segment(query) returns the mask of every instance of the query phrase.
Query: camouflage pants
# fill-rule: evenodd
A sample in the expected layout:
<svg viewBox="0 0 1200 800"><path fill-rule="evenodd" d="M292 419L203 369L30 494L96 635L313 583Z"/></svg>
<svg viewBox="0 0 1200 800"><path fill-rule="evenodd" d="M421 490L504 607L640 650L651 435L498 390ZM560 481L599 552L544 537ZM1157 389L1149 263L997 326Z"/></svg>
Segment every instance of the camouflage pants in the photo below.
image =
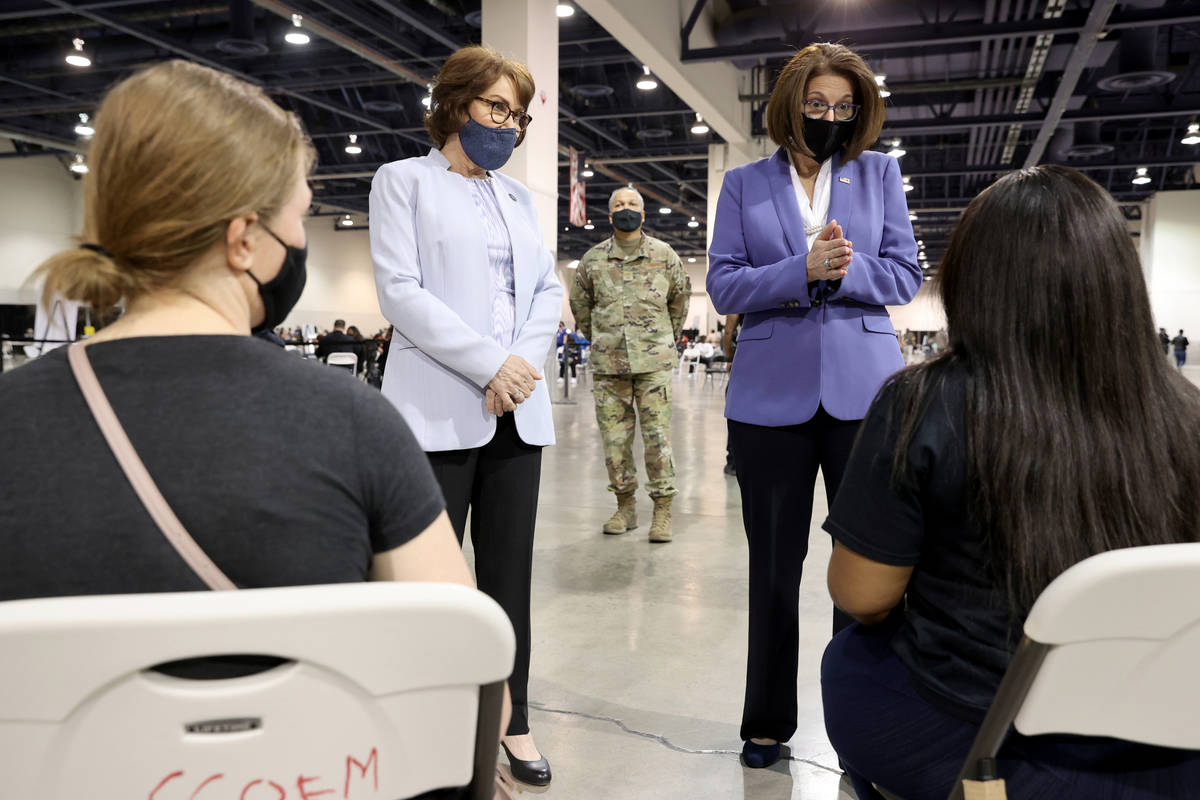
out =
<svg viewBox="0 0 1200 800"><path fill-rule="evenodd" d="M636 421L640 418L646 466L648 475L647 489L651 497L670 497L675 495L675 468L669 439L672 413L672 370L668 369L649 373L608 375L598 374L594 376L594 394L596 414L602 438L611 491L620 494L634 492L638 485L633 449Z"/></svg>

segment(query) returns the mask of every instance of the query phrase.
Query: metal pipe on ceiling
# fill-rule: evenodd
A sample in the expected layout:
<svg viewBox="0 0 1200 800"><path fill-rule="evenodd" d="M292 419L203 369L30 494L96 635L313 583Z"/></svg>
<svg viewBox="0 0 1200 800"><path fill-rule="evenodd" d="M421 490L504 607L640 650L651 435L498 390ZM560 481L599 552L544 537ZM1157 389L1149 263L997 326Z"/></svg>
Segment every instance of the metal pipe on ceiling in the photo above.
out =
<svg viewBox="0 0 1200 800"><path fill-rule="evenodd" d="M1063 115L1085 67L1106 23L1116 4L1116 0L1094 0L1085 28L1081 33L1064 71L1042 125L1023 165L1030 168L1039 162L1052 135Z"/></svg>
<svg viewBox="0 0 1200 800"><path fill-rule="evenodd" d="M179 6L163 9L137 12L126 15L123 19L132 22L146 22L207 14L224 14L230 7L225 3L209 3L203 5ZM0 39L5 38L46 33L69 32L77 31L80 26L78 20L71 19L50 22L44 21L22 25L12 25L0 26ZM124 0L120 2L99 3L86 6L90 10L100 10L131 5L143 5L147 0ZM42 9L35 12L16 12L24 16L34 16L41 18L51 15L72 15L76 13L62 9ZM0 21L9 18L18 18L12 14L0 14Z"/></svg>
<svg viewBox="0 0 1200 800"><path fill-rule="evenodd" d="M306 16L304 20L304 27L310 30L339 47L351 52L399 77L423 87L427 85L432 79L408 68L326 25ZM299 10L292 8L277 0L251 0L257 5L285 19L291 20L294 14L301 14Z"/></svg>
<svg viewBox="0 0 1200 800"><path fill-rule="evenodd" d="M6 127L0 127L0 137L37 145L50 149L71 153L80 153L86 151L86 146L82 146L76 142L56 138L40 134L23 131Z"/></svg>
<svg viewBox="0 0 1200 800"><path fill-rule="evenodd" d="M819 31L819 38L828 41L843 41L859 50L870 52L893 49L934 48L957 44L1045 35L1055 36L1080 34L1086 27L1086 12L1072 12L1057 19L1036 19L982 24L977 22L943 23L935 27L924 25L902 26L871 30ZM796 52L794 44L778 40L728 47L713 47L687 50L680 59L685 64L712 61L726 61L749 56L761 58L788 58ZM1127 10L1113 16L1105 27L1109 30L1151 26L1172 26L1200 22L1200 14L1191 9L1180 11L1173 9L1138 11Z"/></svg>

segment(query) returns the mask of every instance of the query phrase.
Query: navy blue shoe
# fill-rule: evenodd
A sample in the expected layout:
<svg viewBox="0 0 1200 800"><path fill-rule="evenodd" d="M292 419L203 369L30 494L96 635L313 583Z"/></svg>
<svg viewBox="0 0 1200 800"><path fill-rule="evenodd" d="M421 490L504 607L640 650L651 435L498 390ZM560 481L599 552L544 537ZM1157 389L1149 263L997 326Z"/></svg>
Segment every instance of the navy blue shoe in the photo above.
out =
<svg viewBox="0 0 1200 800"><path fill-rule="evenodd" d="M766 745L760 745L748 740L744 742L742 753L742 761L749 768L764 768L770 766L780 759L782 746L778 743Z"/></svg>

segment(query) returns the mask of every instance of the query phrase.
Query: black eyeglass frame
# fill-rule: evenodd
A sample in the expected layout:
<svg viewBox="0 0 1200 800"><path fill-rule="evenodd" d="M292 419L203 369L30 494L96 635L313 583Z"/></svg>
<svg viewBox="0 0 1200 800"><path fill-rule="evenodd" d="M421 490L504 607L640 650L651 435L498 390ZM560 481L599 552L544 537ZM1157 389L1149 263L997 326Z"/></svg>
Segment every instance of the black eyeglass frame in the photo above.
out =
<svg viewBox="0 0 1200 800"><path fill-rule="evenodd" d="M525 112L518 113L511 108L505 100L490 100L478 95L474 99L488 104L491 108L490 112L492 121L498 125L502 125L510 118L514 119L517 123L518 130L525 131L533 120L532 116Z"/></svg>
<svg viewBox="0 0 1200 800"><path fill-rule="evenodd" d="M804 115L806 118L815 120L823 118L830 108L834 109L835 118L837 121L846 122L856 119L861 108L861 104L853 103L844 103L828 104L821 100L813 99L806 99L802 105ZM839 116L838 108L850 108L852 113L847 117L843 118ZM808 112L810 105L823 107L821 111L815 115Z"/></svg>

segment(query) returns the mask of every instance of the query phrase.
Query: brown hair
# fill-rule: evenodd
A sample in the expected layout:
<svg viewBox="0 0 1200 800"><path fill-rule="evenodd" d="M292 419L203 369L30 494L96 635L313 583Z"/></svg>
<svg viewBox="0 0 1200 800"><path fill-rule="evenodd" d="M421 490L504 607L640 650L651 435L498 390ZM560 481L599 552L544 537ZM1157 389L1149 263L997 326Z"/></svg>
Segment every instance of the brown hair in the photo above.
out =
<svg viewBox="0 0 1200 800"><path fill-rule="evenodd" d="M831 73L846 78L853 87L854 102L862 106L856 118L854 135L844 147L844 162L852 161L877 140L885 118L885 108L873 73L861 56L843 45L826 43L810 44L792 57L782 70L771 93L766 113L768 135L776 144L810 157L812 153L804 142L804 120L803 106L810 78Z"/></svg>
<svg viewBox="0 0 1200 800"><path fill-rule="evenodd" d="M425 127L439 149L443 147L450 135L458 132L463 126L462 117L473 100L503 76L509 78L515 87L519 102L527 112L535 92L534 80L528 68L522 63L505 57L493 49L481 46L468 46L457 51L448 58L435 79L432 91L431 107L424 117ZM524 140L525 131L519 131L517 145Z"/></svg>
<svg viewBox="0 0 1200 800"><path fill-rule="evenodd" d="M169 285L224 237L230 220L255 211L268 220L286 203L294 189L298 166L310 170L316 155L296 116L273 103L263 90L214 69L174 59L147 67L112 87L95 116L95 133L88 154L89 171L84 180L84 243L100 245L108 254L80 247L61 252L41 264L33 276L44 275L43 302L48 308L57 294L104 310L129 297Z"/></svg>

